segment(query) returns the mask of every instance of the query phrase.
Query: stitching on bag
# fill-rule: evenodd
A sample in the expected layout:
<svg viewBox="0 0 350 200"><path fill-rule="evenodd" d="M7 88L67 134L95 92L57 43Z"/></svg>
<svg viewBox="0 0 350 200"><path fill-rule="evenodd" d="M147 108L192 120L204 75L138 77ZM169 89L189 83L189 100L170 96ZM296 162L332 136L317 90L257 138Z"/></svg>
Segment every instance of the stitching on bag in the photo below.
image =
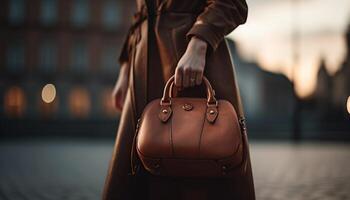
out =
<svg viewBox="0 0 350 200"><path fill-rule="evenodd" d="M203 121L201 129L200 137L198 147L199 145L198 150L198 155L199 153L198 157L200 158L201 157L200 152L201 148L201 144L203 132L204 126L206 119L206 111L205 109L204 118L203 116Z"/></svg>
<svg viewBox="0 0 350 200"><path fill-rule="evenodd" d="M232 159L236 156L236 152L237 154L239 149L237 146L237 150L233 153L230 155L225 157L215 158L208 158L200 159L202 158L196 159L198 158L193 158L175 157L176 156L170 157L163 157L156 155L147 155L142 152L138 147L136 144L136 148L137 152L141 154L144 158L153 159L170 159L187 160L200 160L198 161L213 160L219 161L223 160ZM244 154L244 149L242 149L242 154ZM245 146L242 143L243 147Z"/></svg>
<svg viewBox="0 0 350 200"><path fill-rule="evenodd" d="M173 131L172 127L173 121L173 116L169 116L171 117L170 122L170 143L172 152L172 156L174 156L175 153L174 152L173 137Z"/></svg>

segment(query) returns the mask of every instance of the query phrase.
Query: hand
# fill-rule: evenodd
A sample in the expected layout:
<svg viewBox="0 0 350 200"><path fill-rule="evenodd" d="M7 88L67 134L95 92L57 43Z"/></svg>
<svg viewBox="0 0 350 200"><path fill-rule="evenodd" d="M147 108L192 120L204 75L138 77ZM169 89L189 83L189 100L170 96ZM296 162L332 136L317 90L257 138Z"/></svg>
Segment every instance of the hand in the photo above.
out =
<svg viewBox="0 0 350 200"><path fill-rule="evenodd" d="M175 71L175 86L181 89L182 88L191 87L196 85L200 85L202 81L205 64L206 60L207 43L204 41L194 36L191 39L187 47L186 51L179 61Z"/></svg>
<svg viewBox="0 0 350 200"><path fill-rule="evenodd" d="M114 87L112 94L112 99L116 108L118 111L122 111L128 87L129 73L129 64L126 62L124 62L121 67L120 70L119 74L118 79Z"/></svg>

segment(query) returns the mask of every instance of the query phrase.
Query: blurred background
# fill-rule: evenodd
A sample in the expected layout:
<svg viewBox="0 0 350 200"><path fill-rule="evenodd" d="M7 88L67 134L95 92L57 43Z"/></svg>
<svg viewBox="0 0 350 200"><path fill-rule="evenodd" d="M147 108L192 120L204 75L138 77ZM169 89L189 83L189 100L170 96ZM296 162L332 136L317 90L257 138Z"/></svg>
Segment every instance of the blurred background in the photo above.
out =
<svg viewBox="0 0 350 200"><path fill-rule="evenodd" d="M0 4L0 184L0 199L99 199L112 153L119 117L113 106L111 94L119 69L117 59L135 9L134 1L114 0L2 0ZM350 159L350 56L350 0L247 0L249 7L248 22L227 36L229 45L236 68L246 115L252 151L252 159L258 199L349 199L350 173L346 167Z"/></svg>
<svg viewBox="0 0 350 200"><path fill-rule="evenodd" d="M50 135L54 134L71 136L82 135L113 136L118 116L114 110L111 100L111 92L118 75L118 65L117 60L123 40L131 22L134 5L132 1L124 1L108 0L104 1L90 0L35 0L31 1L21 0L6 0L1 2L1 80L0 84L1 106L1 133L9 136L18 135Z"/></svg>

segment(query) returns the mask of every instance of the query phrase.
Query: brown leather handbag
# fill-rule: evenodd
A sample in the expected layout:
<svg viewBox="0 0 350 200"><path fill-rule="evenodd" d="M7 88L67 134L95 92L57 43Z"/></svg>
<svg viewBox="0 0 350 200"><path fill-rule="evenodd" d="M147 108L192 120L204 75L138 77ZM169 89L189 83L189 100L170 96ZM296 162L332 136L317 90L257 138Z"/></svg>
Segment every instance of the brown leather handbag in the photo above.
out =
<svg viewBox="0 0 350 200"><path fill-rule="evenodd" d="M204 76L203 80L207 89L207 99L203 98L172 97L172 91L174 87L174 75L166 83L162 99L157 99L152 101L146 106L138 123L133 145L132 158L132 167L134 174L141 165L149 172L154 175L170 176L175 177L230 177L235 174L231 172L243 161L243 148L241 130L238 118L235 110L232 104L226 100L216 100L213 90L208 80Z"/></svg>

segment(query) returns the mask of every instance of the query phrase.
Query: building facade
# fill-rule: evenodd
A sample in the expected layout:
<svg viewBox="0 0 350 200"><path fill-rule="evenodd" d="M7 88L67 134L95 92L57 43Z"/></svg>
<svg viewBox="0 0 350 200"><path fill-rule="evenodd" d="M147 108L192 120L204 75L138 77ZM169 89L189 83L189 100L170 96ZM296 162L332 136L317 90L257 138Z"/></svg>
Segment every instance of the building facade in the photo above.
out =
<svg viewBox="0 0 350 200"><path fill-rule="evenodd" d="M1 2L0 13L0 27L1 31L0 56L0 95L1 99L0 118L3 122L24 121L29 120L33 123L40 120L55 121L86 121L90 123L94 121L114 121L118 118L111 100L111 91L118 75L118 67L117 58L125 36L131 22L134 6L134 1L110 0L5 0Z"/></svg>

